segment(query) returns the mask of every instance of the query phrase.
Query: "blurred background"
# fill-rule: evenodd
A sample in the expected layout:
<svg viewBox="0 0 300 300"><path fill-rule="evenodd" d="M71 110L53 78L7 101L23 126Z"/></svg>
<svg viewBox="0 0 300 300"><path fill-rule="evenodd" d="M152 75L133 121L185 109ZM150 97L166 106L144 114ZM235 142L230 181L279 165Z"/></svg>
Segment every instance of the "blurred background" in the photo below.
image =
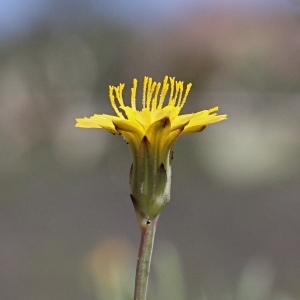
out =
<svg viewBox="0 0 300 300"><path fill-rule="evenodd" d="M0 275L0 300L58 299L87 300L112 299L132 299L135 263L139 241L139 231L130 198L128 179L131 159L128 147L122 138L100 130L75 129L75 118L113 112L108 99L108 85L126 84L124 93L129 96L132 78L142 81L145 74L160 82L166 74L194 84L183 112L192 112L219 106L219 114L228 114L228 120L208 127L201 133L181 137L175 146L174 153L171 201L161 214L155 246L149 299L264 300L300 300L300 135L300 2L296 0L213 0L134 1L130 0L26 0L1 0L0 5Z"/></svg>

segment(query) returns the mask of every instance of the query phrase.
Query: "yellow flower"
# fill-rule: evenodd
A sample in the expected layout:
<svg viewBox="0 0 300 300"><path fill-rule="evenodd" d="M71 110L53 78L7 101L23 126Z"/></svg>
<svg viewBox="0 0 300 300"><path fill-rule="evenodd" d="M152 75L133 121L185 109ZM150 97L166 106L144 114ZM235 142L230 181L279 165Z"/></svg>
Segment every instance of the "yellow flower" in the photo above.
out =
<svg viewBox="0 0 300 300"><path fill-rule="evenodd" d="M150 220L157 216L162 208L169 199L170 195L171 173L171 154L174 143L181 134L198 132L204 129L207 125L227 119L227 115L216 115L217 107L195 113L180 115L180 112L185 103L192 84L188 84L185 90L183 81L177 81L173 78L166 76L162 84L155 82L149 77L145 77L143 85L142 110L137 110L136 103L137 80L133 79L133 86L131 89L131 106L126 106L123 100L122 93L125 85L121 84L117 87L109 86L109 96L112 106L116 113L116 116L103 114L90 117L77 119L76 127L89 128L103 128L114 134L121 134L128 143L130 147L133 159L130 184L132 194L131 196L136 210L142 218ZM166 101L167 92L171 93Z"/></svg>

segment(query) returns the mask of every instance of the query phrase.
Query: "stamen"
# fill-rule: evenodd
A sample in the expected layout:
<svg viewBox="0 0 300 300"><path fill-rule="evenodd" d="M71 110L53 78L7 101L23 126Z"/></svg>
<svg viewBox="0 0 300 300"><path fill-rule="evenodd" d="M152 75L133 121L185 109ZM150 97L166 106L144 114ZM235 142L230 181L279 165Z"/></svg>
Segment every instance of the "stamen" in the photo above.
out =
<svg viewBox="0 0 300 300"><path fill-rule="evenodd" d="M182 101L180 102L182 103L178 103L178 105L181 109L183 107L186 101L188 95L191 89L192 85L192 83L189 83L187 86L185 93L185 94Z"/></svg>
<svg viewBox="0 0 300 300"><path fill-rule="evenodd" d="M125 86L124 82L123 84L119 84L119 86L115 88L116 92L116 96L119 102L120 106L125 106L124 104L123 97L122 92L123 94L123 90Z"/></svg>
<svg viewBox="0 0 300 300"><path fill-rule="evenodd" d="M168 105L172 105L173 103L173 99L172 99L174 91L174 87L175 77L169 77L171 84L171 89L170 94L169 101Z"/></svg>
<svg viewBox="0 0 300 300"><path fill-rule="evenodd" d="M132 109L136 110L136 97L137 83L137 79L134 79L133 82L133 87L131 89L131 105Z"/></svg>
<svg viewBox="0 0 300 300"><path fill-rule="evenodd" d="M156 81L155 83L154 81L152 84L150 96L151 100L151 111L155 110L156 108L156 99L154 98L152 98L153 93L157 85ZM156 98L156 95L155 96Z"/></svg>
<svg viewBox="0 0 300 300"><path fill-rule="evenodd" d="M151 92L152 88L152 80L151 76L148 80L147 90L146 103L146 108L149 109L150 109L151 98L152 94Z"/></svg>
<svg viewBox="0 0 300 300"><path fill-rule="evenodd" d="M161 85L160 81L158 84L157 82L156 88L155 95L152 101L152 111L157 109L157 99L158 95Z"/></svg>
<svg viewBox="0 0 300 300"><path fill-rule="evenodd" d="M113 93L114 90L116 90L116 87L112 86L109 86L109 96L111 103L112 106L116 113L120 118L124 119L124 117L117 107L115 101L115 97Z"/></svg>
<svg viewBox="0 0 300 300"><path fill-rule="evenodd" d="M172 103L170 103L174 106L176 106L176 102L178 97L179 89L178 81L175 81L175 95L172 100Z"/></svg>
<svg viewBox="0 0 300 300"><path fill-rule="evenodd" d="M183 81L178 81L177 84L178 82L178 87L179 93L178 100L176 106L180 107L180 104L182 100L183 86Z"/></svg>
<svg viewBox="0 0 300 300"><path fill-rule="evenodd" d="M191 83L187 85L186 90L183 97L184 84L183 81L176 81L175 77L171 77L165 76L163 83L159 83L153 82L152 78L145 76L143 84L143 94L142 103L143 109L147 109L153 111L157 110L162 109L166 96L170 86L171 86L170 90L169 105L176 107L183 108L192 85ZM119 117L123 119L125 118L119 108L125 106L123 98L123 91L126 84L120 84L117 87L109 86L109 97L113 108L116 113ZM133 79L133 85L131 89L131 105L132 109L136 110L137 79ZM214 108L210 110L213 112L218 109ZM160 91L159 102L158 104L158 95ZM116 98L118 102L118 106L116 102Z"/></svg>
<svg viewBox="0 0 300 300"><path fill-rule="evenodd" d="M162 106L167 92L169 87L169 84L167 83L168 79L168 76L165 76L163 83L162 89L161 91L159 103L157 107L157 109L162 109Z"/></svg>
<svg viewBox="0 0 300 300"><path fill-rule="evenodd" d="M143 109L146 108L146 93L147 87L148 77L146 76L144 77L143 88L143 94L142 103Z"/></svg>

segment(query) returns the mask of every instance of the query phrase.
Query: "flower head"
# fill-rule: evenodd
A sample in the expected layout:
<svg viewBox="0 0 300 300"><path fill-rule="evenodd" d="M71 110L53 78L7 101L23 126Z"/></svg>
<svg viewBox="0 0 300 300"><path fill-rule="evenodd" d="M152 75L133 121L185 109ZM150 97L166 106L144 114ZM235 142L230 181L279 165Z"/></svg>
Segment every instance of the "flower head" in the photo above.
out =
<svg viewBox="0 0 300 300"><path fill-rule="evenodd" d="M76 127L89 128L103 128L114 134L121 134L128 143L130 147L133 159L133 163L131 173L131 184L132 198L137 211L146 218L151 219L158 215L162 207L168 201L170 196L171 154L174 143L181 134L198 132L203 130L207 125L227 119L227 115L216 115L217 107L195 113L180 115L180 112L185 103L192 85L190 82L185 89L183 81L177 81L173 78L166 76L162 83L155 82L149 77L144 77L142 103L142 110L137 110L136 103L137 79L133 79L133 86L131 89L131 106L126 106L123 100L122 93L125 85L121 83L118 87L113 86L109 86L109 96L112 106L116 113L116 116L103 114L90 117L77 119Z"/></svg>

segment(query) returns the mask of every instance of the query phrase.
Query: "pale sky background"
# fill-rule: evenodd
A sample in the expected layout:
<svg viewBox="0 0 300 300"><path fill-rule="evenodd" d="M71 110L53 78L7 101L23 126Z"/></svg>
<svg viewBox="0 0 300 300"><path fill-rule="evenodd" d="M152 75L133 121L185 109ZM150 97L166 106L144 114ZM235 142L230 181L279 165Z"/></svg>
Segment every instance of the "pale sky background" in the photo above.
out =
<svg viewBox="0 0 300 300"><path fill-rule="evenodd" d="M36 26L42 22L51 22L62 21L70 16L87 15L104 16L111 19L116 19L134 24L139 23L154 24L160 21L167 21L184 14L190 12L196 6L204 10L211 9L246 9L248 10L253 9L257 11L265 10L284 9L300 9L300 0L165 0L163 1L157 0L148 1L126 0L45 0L0 0L0 38L12 36L17 36Z"/></svg>

